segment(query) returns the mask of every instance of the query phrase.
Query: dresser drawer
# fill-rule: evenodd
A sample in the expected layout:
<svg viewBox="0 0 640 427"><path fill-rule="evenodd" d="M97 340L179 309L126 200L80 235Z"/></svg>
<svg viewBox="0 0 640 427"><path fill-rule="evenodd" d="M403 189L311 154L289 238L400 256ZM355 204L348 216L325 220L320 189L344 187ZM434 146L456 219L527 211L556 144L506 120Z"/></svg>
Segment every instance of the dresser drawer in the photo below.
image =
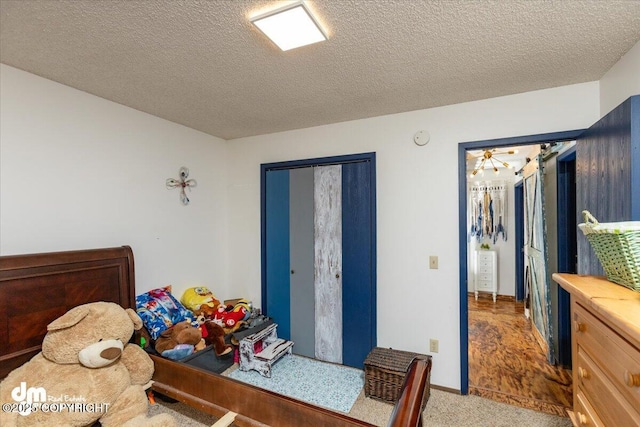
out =
<svg viewBox="0 0 640 427"><path fill-rule="evenodd" d="M493 269L492 265L484 264L479 264L478 267L478 273L481 274L485 274L492 275L493 271Z"/></svg>
<svg viewBox="0 0 640 427"><path fill-rule="evenodd" d="M594 410L589 403L587 399L583 394L582 390L578 389L576 396L577 401L574 404L575 413L574 414L574 421L577 426L600 427L606 427L599 418Z"/></svg>
<svg viewBox="0 0 640 427"><path fill-rule="evenodd" d="M492 283L493 280L493 276L490 274L485 274L481 273L477 275L477 279L479 283L481 282Z"/></svg>
<svg viewBox="0 0 640 427"><path fill-rule="evenodd" d="M493 262L494 256L493 252L486 251L482 251L478 253L478 263L486 263L490 264Z"/></svg>
<svg viewBox="0 0 640 427"><path fill-rule="evenodd" d="M587 409L591 409L591 418L599 417L602 423L607 426L636 426L640 425L640 414L631 403L626 400L607 378L605 374L582 348L578 345L577 367L574 367L577 373L578 383L573 385L578 387L578 393L583 394L583 400L582 404L585 409L585 415L589 415Z"/></svg>
<svg viewBox="0 0 640 427"><path fill-rule="evenodd" d="M630 375L640 375L640 350L633 346L576 302L574 306L574 322L576 342L579 349L586 352L611 381L619 392L633 405L640 408L640 386L626 384Z"/></svg>
<svg viewBox="0 0 640 427"><path fill-rule="evenodd" d="M493 290L493 283L489 281L478 281L476 286L477 290Z"/></svg>

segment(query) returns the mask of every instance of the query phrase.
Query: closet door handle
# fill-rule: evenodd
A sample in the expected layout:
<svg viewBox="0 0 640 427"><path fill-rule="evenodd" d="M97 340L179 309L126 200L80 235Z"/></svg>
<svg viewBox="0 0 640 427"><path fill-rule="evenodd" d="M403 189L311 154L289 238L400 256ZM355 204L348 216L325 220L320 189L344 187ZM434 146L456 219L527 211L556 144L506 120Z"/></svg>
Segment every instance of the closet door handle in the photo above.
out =
<svg viewBox="0 0 640 427"><path fill-rule="evenodd" d="M336 273L335 277L338 278L340 278L340 274L338 273Z"/></svg>

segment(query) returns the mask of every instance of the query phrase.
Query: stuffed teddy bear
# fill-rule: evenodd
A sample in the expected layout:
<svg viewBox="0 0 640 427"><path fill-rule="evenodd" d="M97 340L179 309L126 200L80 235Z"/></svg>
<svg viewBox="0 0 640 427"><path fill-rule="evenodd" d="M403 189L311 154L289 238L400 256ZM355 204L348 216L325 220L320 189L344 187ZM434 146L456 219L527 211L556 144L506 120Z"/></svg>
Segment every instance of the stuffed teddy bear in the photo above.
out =
<svg viewBox="0 0 640 427"><path fill-rule="evenodd" d="M138 345L128 343L135 329L142 328L142 321L134 311L110 302L95 302L75 307L49 324L42 345L42 351L25 364L11 372L0 384L0 401L21 403L22 412L0 412L0 423L3 427L16 426L87 426L99 421L103 427L120 426L175 427L175 420L169 414L162 414L147 418L148 402L143 386L150 381L154 368L152 360Z"/></svg>
<svg viewBox="0 0 640 427"><path fill-rule="evenodd" d="M210 320L205 320L203 326L206 333L204 337L205 341L207 345L213 345L214 350L217 356L222 356L230 353L233 349L231 345L226 344L224 339L225 333L222 327L218 324Z"/></svg>
<svg viewBox="0 0 640 427"><path fill-rule="evenodd" d="M201 332L205 345L213 345L217 356L221 356L227 354L232 350L232 346L226 344L225 339L225 332L221 325L205 317L204 313L201 313L197 318L198 326Z"/></svg>
<svg viewBox="0 0 640 427"><path fill-rule="evenodd" d="M162 332L156 341L155 346L155 350L163 356L175 360L187 357L195 351L201 350L205 345L200 328L195 327L188 321L183 321L174 325L170 328Z"/></svg>

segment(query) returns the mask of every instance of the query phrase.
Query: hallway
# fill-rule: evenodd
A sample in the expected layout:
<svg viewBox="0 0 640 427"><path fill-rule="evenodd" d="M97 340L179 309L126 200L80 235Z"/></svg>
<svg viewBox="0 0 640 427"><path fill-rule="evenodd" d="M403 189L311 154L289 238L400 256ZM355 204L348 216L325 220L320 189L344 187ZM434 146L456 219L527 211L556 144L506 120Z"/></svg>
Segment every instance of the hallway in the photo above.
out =
<svg viewBox="0 0 640 427"><path fill-rule="evenodd" d="M469 393L513 405L567 417L565 408L572 408L572 385L571 370L549 365L543 352L534 339L530 323L524 316L523 303L499 297L496 303L492 302L491 295L481 294L477 302L471 294L468 299L469 337Z"/></svg>

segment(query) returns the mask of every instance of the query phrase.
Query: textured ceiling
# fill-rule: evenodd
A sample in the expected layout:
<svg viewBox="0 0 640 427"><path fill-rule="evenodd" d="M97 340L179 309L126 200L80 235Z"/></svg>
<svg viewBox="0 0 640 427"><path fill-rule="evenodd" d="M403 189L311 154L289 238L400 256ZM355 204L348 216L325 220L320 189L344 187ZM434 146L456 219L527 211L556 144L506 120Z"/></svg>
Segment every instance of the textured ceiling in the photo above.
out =
<svg viewBox="0 0 640 427"><path fill-rule="evenodd" d="M640 38L640 1L556 1L512 0L506 1L318 0L306 2L315 10L329 35L328 41L282 53L247 21L249 15L277 2L260 0L155 1L47 1L0 1L0 62L224 139L229 139L433 107L600 79Z"/></svg>

